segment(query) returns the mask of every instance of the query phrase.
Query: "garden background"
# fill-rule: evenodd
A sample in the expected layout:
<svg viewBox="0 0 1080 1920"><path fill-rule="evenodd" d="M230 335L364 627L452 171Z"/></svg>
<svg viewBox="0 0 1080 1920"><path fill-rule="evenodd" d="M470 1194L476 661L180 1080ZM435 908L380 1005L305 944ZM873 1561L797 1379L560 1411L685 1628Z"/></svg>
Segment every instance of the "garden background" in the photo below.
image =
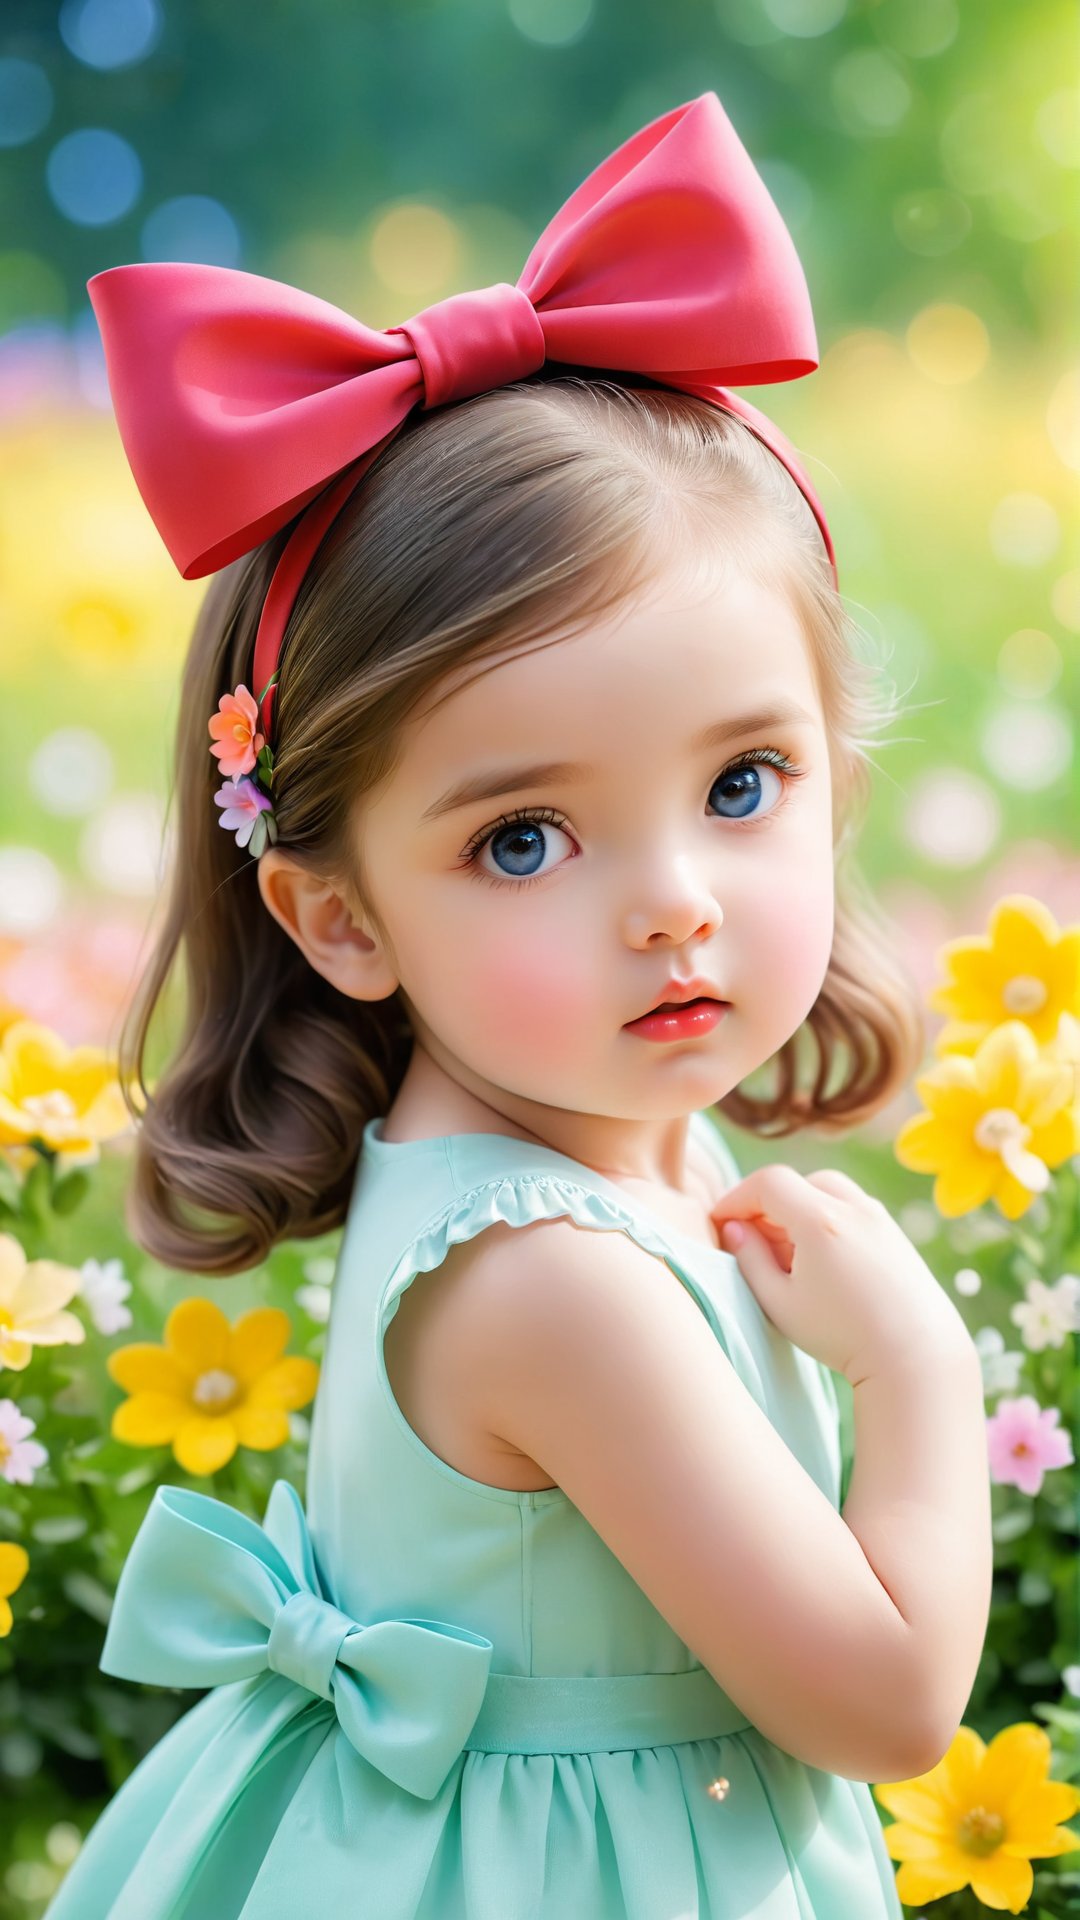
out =
<svg viewBox="0 0 1080 1920"><path fill-rule="evenodd" d="M1080 127L1075 8L1054 0L714 0L268 0L256 7L187 0L5 0L0 36L0 1027L0 1220L28 1258L65 1262L85 1338L0 1359L0 1537L26 1555L7 1586L12 1619L0 1640L0 1920L37 1920L100 1806L193 1696L109 1680L96 1667L117 1574L157 1484L194 1485L261 1517L270 1485L284 1475L302 1489L311 1395L295 1399L280 1448L243 1447L214 1475L188 1475L168 1447L133 1445L112 1428L124 1394L106 1363L128 1340L161 1341L169 1312L193 1295L212 1298L230 1319L267 1304L287 1314L289 1352L318 1368L338 1238L283 1248L257 1272L199 1283L147 1260L125 1234L122 1200L131 1138L104 1128L78 1183L32 1138L14 1034L28 1020L68 1045L114 1050L124 1002L153 932L169 855L168 784L181 660L206 583L180 580L139 498L117 436L86 279L121 261L195 259L293 282L381 329L458 290L517 278L538 232L587 171L644 122L713 88L787 221L804 264L816 318L821 367L807 379L742 391L784 428L820 494L836 540L842 592L911 711L875 752L875 794L857 856L927 997L928 1055L944 1029L942 947L967 939L1000 971L1006 930L987 931L1005 899L1030 903L1007 932L1063 1017L1043 1058L1071 1062L1075 1120L1077 986L1080 615L1077 203ZM989 1431L997 1434L994 1609L966 1724L984 1740L1020 1724L1047 1728L1053 1780L1080 1770L1075 1490L1076 1357L1079 1137L1019 1219L991 1199L947 1218L926 1175L897 1158L897 1133L922 1110L915 1088L843 1141L798 1136L781 1153L801 1170L835 1163L887 1202L959 1305L983 1352ZM1037 1861L1031 1914L1080 1913L1080 1855ZM1004 1421L1028 1419L1059 1432L1032 1484L1010 1475ZM974 1883L937 1900L934 1915L984 1912ZM744 1170L777 1156L767 1143L731 1136Z"/></svg>

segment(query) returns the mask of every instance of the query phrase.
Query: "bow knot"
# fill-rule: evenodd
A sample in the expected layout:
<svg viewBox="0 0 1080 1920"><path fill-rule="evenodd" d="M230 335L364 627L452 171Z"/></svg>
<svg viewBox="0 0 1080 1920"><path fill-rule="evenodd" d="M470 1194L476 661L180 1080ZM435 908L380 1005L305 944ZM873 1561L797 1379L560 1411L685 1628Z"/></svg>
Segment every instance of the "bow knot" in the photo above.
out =
<svg viewBox="0 0 1080 1920"><path fill-rule="evenodd" d="M486 1637L443 1621L401 1618L359 1624L327 1597L299 1496L289 1482L279 1479L271 1490L263 1527L223 1502L181 1487L158 1487L121 1571L99 1667L112 1676L164 1686L204 1688L272 1673L296 1686L298 1712L309 1694L330 1702L343 1733L358 1753L408 1792L428 1800L437 1794L464 1748L486 1693L493 1643Z"/></svg>
<svg viewBox="0 0 1080 1920"><path fill-rule="evenodd" d="M502 281L483 288L457 293L428 307L402 325L386 331L407 335L419 365L424 387L423 411L455 402L529 376L544 364L546 353L545 333L532 303L521 288Z"/></svg>
<svg viewBox="0 0 1080 1920"><path fill-rule="evenodd" d="M348 1633L357 1631L356 1623L332 1604L302 1590L291 1595L274 1617L267 1646L267 1663L270 1668L307 1690L327 1700L332 1698L331 1678L343 1641Z"/></svg>

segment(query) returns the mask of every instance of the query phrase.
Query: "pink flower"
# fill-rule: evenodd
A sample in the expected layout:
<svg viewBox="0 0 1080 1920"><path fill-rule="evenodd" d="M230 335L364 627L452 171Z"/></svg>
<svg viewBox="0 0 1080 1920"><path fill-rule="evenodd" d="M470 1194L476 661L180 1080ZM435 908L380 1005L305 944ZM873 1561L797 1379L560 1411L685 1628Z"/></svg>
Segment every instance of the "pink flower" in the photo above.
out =
<svg viewBox="0 0 1080 1920"><path fill-rule="evenodd" d="M243 778L235 782L226 782L214 795L215 804L224 809L219 824L228 831L235 830L236 844L244 848L250 840L260 815L271 810L273 802L249 778Z"/></svg>
<svg viewBox="0 0 1080 1920"><path fill-rule="evenodd" d="M1058 1429L1059 1408L1042 1409L1032 1395L1023 1395L1017 1398L999 1400L994 1416L987 1420L988 1455L992 1482L996 1484L1015 1485L1024 1493L1034 1496L1040 1491L1045 1470L1071 1464L1074 1456L1068 1433Z"/></svg>
<svg viewBox="0 0 1080 1920"><path fill-rule="evenodd" d="M11 1484L32 1485L35 1471L46 1464L49 1456L44 1448L28 1437L35 1429L34 1421L25 1416L10 1398L0 1399L0 1477Z"/></svg>
<svg viewBox="0 0 1080 1920"><path fill-rule="evenodd" d="M216 743L208 750L218 759L220 772L230 778L252 771L266 738L258 729L258 706L251 693L242 682L232 694L223 694L218 703L219 711L208 720L209 731Z"/></svg>

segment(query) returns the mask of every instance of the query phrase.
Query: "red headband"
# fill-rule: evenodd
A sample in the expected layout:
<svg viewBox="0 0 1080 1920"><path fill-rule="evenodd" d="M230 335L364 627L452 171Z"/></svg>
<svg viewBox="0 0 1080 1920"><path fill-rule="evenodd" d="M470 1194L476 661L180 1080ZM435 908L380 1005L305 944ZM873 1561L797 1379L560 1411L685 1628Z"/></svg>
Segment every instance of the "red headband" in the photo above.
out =
<svg viewBox="0 0 1080 1920"><path fill-rule="evenodd" d="M718 382L773 383L801 377L819 365L815 327L803 270L788 229L714 92L710 91L650 122L615 150L576 189L541 233L517 281L451 295L396 327L375 331L334 306L287 284L233 269L190 263L127 264L95 274L86 284L103 338L108 379L121 439L142 498L183 578L202 578L264 542L306 506L277 564L262 611L252 662L258 718L268 739L281 642L301 581L326 531L353 488L415 407L427 411L527 377L549 361L635 373L708 400L742 419L788 470L812 508L837 582L835 554L824 511L788 440L766 416Z"/></svg>

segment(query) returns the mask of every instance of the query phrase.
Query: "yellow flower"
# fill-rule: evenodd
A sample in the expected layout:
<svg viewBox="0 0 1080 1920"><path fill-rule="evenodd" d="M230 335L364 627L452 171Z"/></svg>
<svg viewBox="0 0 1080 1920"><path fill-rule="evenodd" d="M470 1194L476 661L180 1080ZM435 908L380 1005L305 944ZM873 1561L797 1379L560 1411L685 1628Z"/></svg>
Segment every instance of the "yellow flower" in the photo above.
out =
<svg viewBox="0 0 1080 1920"><path fill-rule="evenodd" d="M1057 1035L1061 1012L1080 1016L1080 925L1062 932L1052 912L1036 897L1018 893L1004 897L991 913L988 936L948 941L936 956L952 978L928 993L927 1004L934 1010L953 1016L934 1040L934 1051L970 1053L997 1024L1017 1018L1025 1023L1040 1046L1047 1046Z"/></svg>
<svg viewBox="0 0 1080 1920"><path fill-rule="evenodd" d="M82 1322L73 1314L62 1310L80 1289L80 1272L45 1258L27 1263L24 1249L12 1235L0 1232L0 1367L23 1371L30 1363L33 1345L82 1344L87 1336Z"/></svg>
<svg viewBox="0 0 1080 1920"><path fill-rule="evenodd" d="M247 1311L232 1326L216 1303L201 1297L189 1297L172 1310L164 1328L165 1344L132 1343L111 1353L106 1362L110 1377L132 1396L113 1413L112 1437L130 1445L148 1447L171 1444L177 1464L193 1475L207 1475L228 1463L238 1446L267 1451L282 1445L288 1436L287 1410L305 1406L315 1395L319 1374L317 1363L305 1357L280 1356L292 1329L287 1314L278 1308L262 1307Z"/></svg>
<svg viewBox="0 0 1080 1920"><path fill-rule="evenodd" d="M28 1573L29 1559L27 1552L21 1545L11 1542L0 1542L0 1638L10 1634L13 1624L13 1613L7 1598L20 1587Z"/></svg>
<svg viewBox="0 0 1080 1920"><path fill-rule="evenodd" d="M914 1082L927 1111L906 1120L897 1134L894 1150L900 1164L914 1171L937 1174L932 1198L941 1215L951 1218L975 1209L992 1196L1006 1218L1017 1219L1050 1183L1049 1171L1080 1150L1080 1109L1073 1100L1073 1072L1067 1064L1042 1055L1028 1025L1012 1019L994 1028L970 1056L953 1052Z"/></svg>
<svg viewBox="0 0 1080 1920"><path fill-rule="evenodd" d="M104 1050L87 1045L70 1049L51 1029L28 1019L17 1019L0 1036L0 1147L24 1147L36 1136L69 1164L97 1157L98 1143L130 1128L131 1122L113 1066Z"/></svg>
<svg viewBox="0 0 1080 1920"><path fill-rule="evenodd" d="M1051 1744L1047 1733L1035 1723L1019 1722L1002 1729L987 1746L972 1728L961 1726L941 1762L916 1779L873 1786L875 1797L899 1819L883 1831L890 1857L902 1863L896 1877L896 1893L905 1906L917 1906L968 1886L983 1906L1016 1914L1023 1911L1034 1886L1030 1858L1062 1855L1080 1848L1080 1836L1060 1823L1080 1809L1080 1789L1048 1778Z"/></svg>

